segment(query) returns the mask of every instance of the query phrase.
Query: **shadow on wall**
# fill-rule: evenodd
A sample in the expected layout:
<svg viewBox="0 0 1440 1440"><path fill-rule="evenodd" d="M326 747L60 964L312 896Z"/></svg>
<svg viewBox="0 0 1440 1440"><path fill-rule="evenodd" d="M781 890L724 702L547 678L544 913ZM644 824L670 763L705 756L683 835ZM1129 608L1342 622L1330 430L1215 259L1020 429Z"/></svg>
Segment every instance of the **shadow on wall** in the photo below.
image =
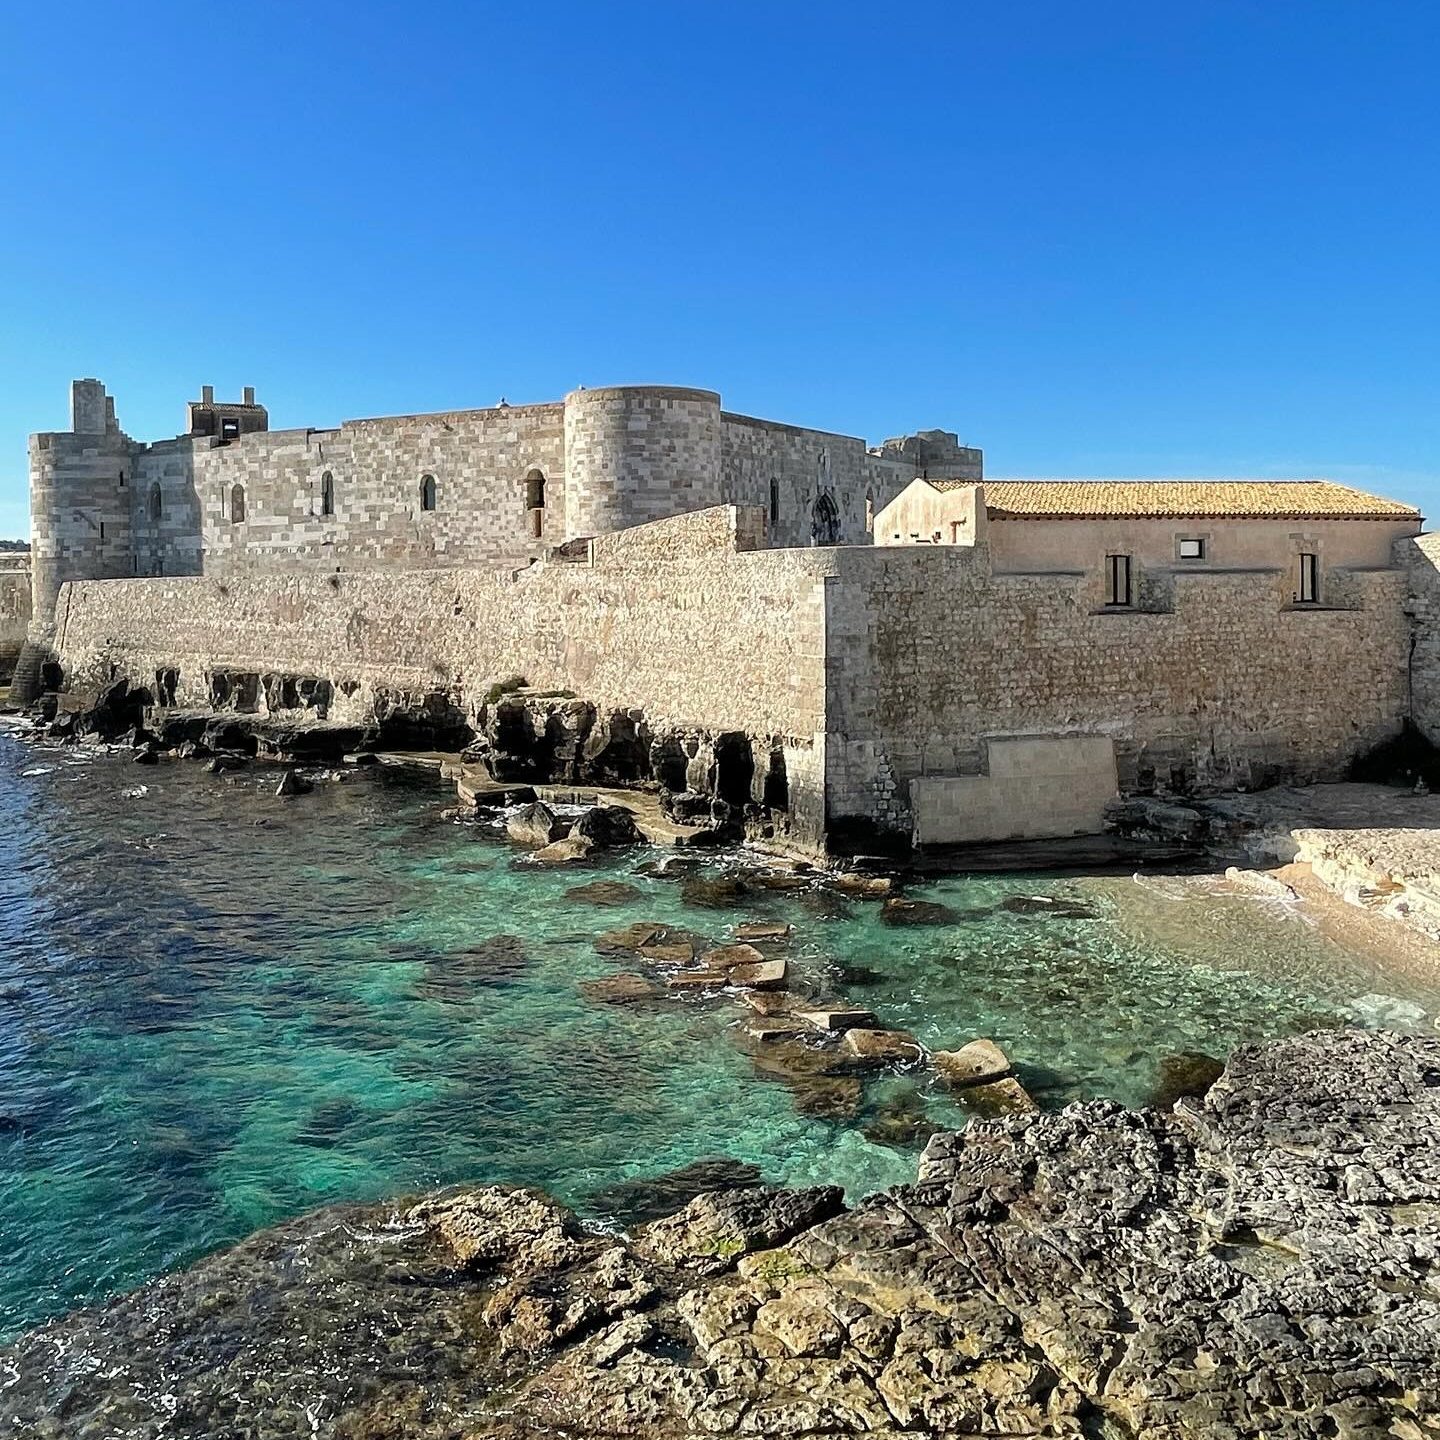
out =
<svg viewBox="0 0 1440 1440"><path fill-rule="evenodd" d="M153 446L139 458L132 500L131 524L133 573L141 577L197 575L203 573L203 534L201 501L196 488L193 444L185 440Z"/></svg>

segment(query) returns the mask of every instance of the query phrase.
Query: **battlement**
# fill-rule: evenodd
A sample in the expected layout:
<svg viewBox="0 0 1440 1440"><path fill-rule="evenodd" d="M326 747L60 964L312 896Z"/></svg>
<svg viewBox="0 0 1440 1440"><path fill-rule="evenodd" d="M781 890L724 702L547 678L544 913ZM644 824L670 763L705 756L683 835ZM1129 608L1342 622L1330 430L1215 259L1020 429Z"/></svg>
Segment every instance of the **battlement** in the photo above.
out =
<svg viewBox="0 0 1440 1440"><path fill-rule="evenodd" d="M186 433L191 437L208 436L216 438L223 444L248 434L268 431L268 411L256 402L254 387L244 386L241 402L215 402L213 385L203 385L201 400L188 402L186 409Z"/></svg>
<svg viewBox="0 0 1440 1440"><path fill-rule="evenodd" d="M906 436L888 439L870 452L878 457L910 464L921 477L972 480L982 479L982 454L981 450L960 445L956 433L932 428Z"/></svg>

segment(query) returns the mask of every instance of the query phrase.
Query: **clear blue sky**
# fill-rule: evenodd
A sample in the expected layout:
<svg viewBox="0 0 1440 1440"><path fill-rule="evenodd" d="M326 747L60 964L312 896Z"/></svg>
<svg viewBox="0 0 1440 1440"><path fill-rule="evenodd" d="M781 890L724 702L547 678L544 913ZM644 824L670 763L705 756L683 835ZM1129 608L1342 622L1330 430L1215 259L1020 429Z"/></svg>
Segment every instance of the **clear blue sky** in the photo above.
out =
<svg viewBox="0 0 1440 1440"><path fill-rule="evenodd" d="M228 395L253 382L277 426L333 424L348 416L554 398L575 385L657 380L719 388L728 407L869 437L940 424L983 448L992 475L1328 475L1440 507L1440 6L1399 0L1144 3L718 4L253 3L224 5L15 4L0 16L0 536L27 533L25 434L64 426L71 377L103 377L136 438L174 434L202 381Z"/></svg>

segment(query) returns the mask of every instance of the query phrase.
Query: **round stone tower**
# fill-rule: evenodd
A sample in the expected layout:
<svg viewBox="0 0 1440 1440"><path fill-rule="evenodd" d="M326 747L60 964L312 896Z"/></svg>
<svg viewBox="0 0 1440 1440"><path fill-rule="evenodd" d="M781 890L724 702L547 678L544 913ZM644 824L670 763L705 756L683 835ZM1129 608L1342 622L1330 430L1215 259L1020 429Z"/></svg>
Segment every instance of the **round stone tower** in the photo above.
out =
<svg viewBox="0 0 1440 1440"><path fill-rule="evenodd" d="M51 656L56 636L56 604L62 584L70 579L111 578L132 574L131 503L136 445L119 429L112 400L99 381L88 379L72 382L71 430L31 435L29 443L30 504L32 536L32 615L27 640L18 660L11 697L22 704L35 700L40 690L42 664Z"/></svg>
<svg viewBox="0 0 1440 1440"><path fill-rule="evenodd" d="M711 391L676 387L626 386L573 391L564 401L566 539L594 535L721 503L721 438L720 395Z"/></svg>

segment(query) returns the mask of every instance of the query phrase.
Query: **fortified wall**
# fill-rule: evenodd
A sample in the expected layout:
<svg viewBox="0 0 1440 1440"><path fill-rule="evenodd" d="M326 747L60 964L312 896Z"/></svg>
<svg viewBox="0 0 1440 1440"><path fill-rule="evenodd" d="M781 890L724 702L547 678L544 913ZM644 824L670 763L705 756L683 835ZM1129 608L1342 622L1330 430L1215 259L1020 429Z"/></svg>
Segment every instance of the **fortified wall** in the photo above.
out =
<svg viewBox="0 0 1440 1440"><path fill-rule="evenodd" d="M0 553L0 686L9 683L26 636L31 614L31 580L30 557L23 553L10 554Z"/></svg>
<svg viewBox="0 0 1440 1440"><path fill-rule="evenodd" d="M1424 535L1395 545L1396 559L1405 568L1408 578L1407 611L1410 618L1411 636L1407 669L1409 714L1415 725L1432 744L1440 745L1440 533Z"/></svg>
<svg viewBox="0 0 1440 1440"><path fill-rule="evenodd" d="M174 668L178 701L207 705L216 669L321 676L334 687L336 718L367 716L382 692L442 692L452 704L473 709L499 677L516 674L608 707L642 710L653 725L744 733L753 745L757 793L772 753L784 767L791 831L809 843L859 847L1017 837L1098 829L1099 808L1117 792L1187 791L1340 778L1351 758L1398 731L1408 706L1404 570L1360 570L1336 579L1336 601L1322 609L1290 608L1283 573L1221 571L1178 575L1133 612L1100 611L1087 576L992 574L987 546L763 550L764 510L721 507L599 537L568 562L553 558L516 574L492 571L261 575L68 584L60 598L58 648L70 683L83 691L118 673L151 686L158 672Z"/></svg>
<svg viewBox="0 0 1440 1440"><path fill-rule="evenodd" d="M1362 569L1332 576L1333 603L1323 608L1294 607L1285 570L1178 572L1151 588L1140 608L1105 609L1098 574L992 574L987 546L875 548L843 551L842 582L827 591L827 652L843 658L830 668L826 696L831 830L911 832L921 844L1095 832L1106 801L1120 793L1189 793L1341 779L1353 757L1397 733L1407 710L1405 572Z"/></svg>

